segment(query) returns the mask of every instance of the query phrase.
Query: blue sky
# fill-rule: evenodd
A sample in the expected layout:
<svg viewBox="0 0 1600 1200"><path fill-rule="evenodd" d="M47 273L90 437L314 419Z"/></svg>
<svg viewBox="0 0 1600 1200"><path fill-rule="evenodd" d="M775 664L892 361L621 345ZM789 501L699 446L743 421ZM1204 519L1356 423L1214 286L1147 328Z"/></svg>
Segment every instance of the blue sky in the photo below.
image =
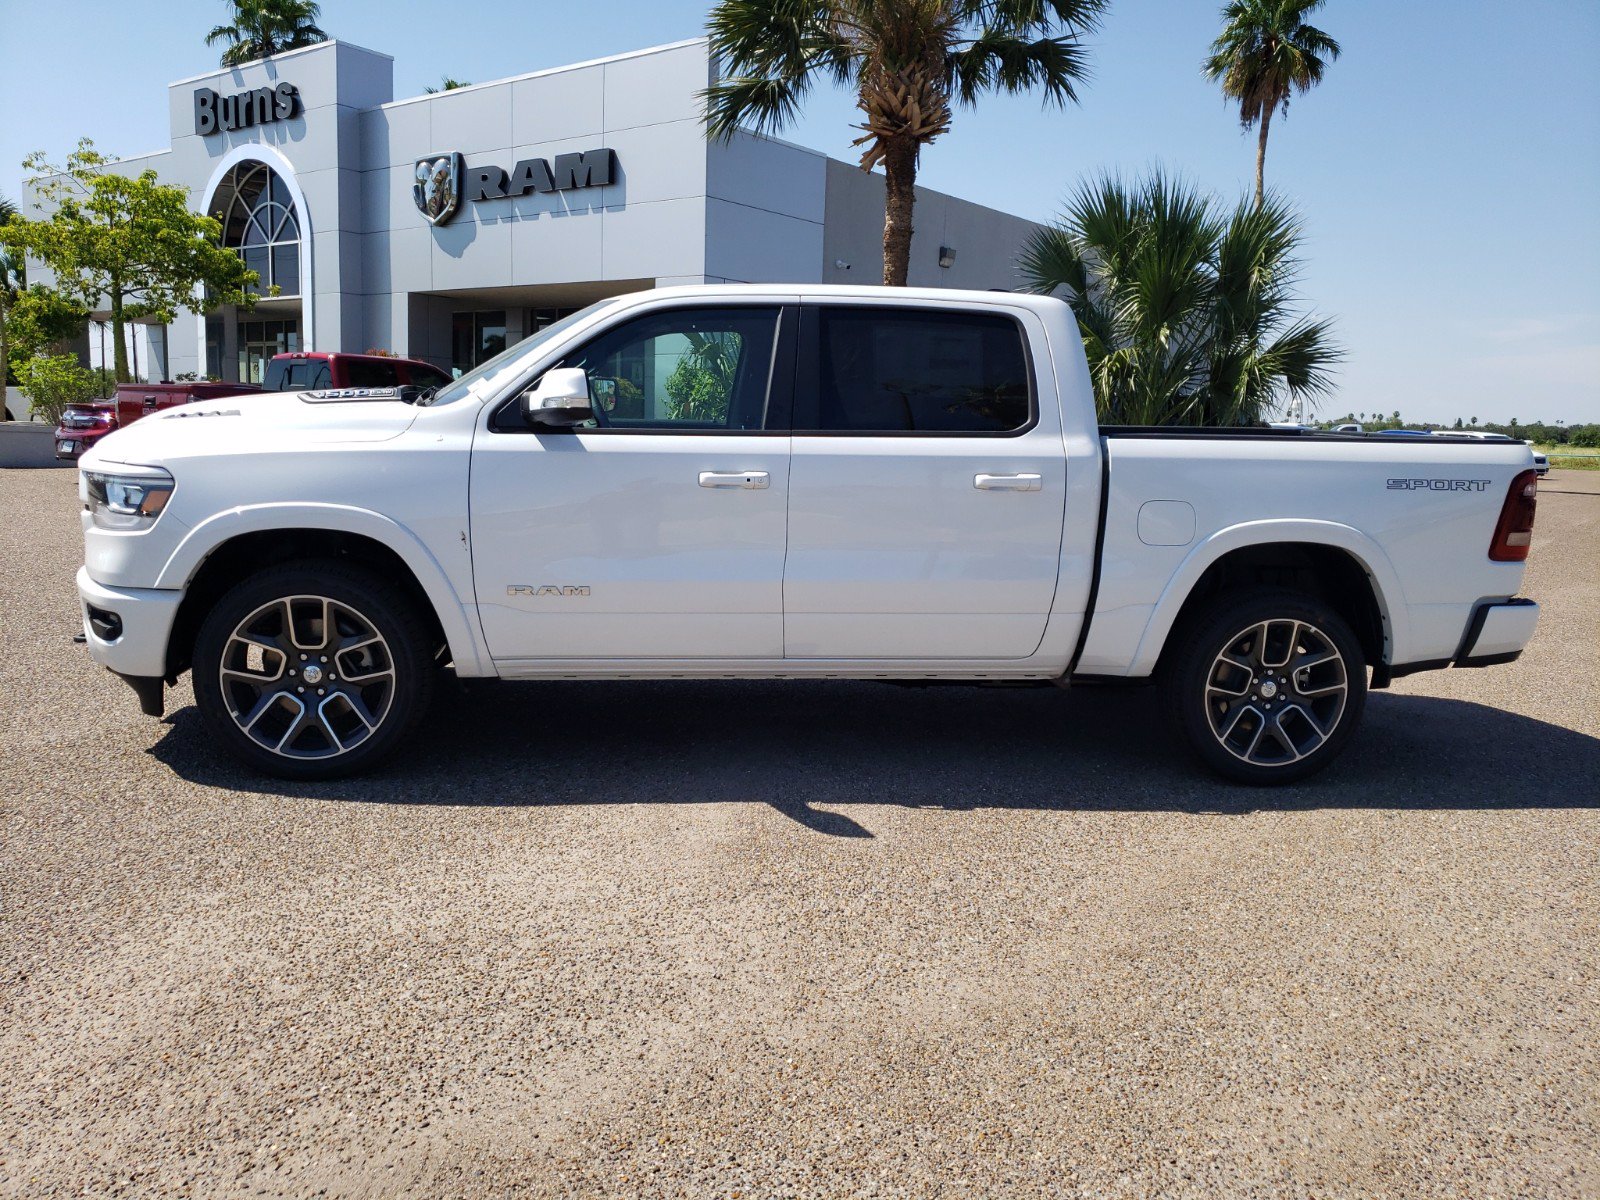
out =
<svg viewBox="0 0 1600 1200"><path fill-rule="evenodd" d="M1334 318L1349 355L1323 413L1395 411L1414 419L1600 421L1600 4L1593 0L1330 0L1316 20L1345 46L1324 83L1273 124L1267 179L1301 207L1307 231L1303 292L1311 309ZM1079 180L1103 169L1134 174L1157 163L1231 199L1251 185L1254 143L1198 68L1218 24L1216 0L1112 0L1112 12L1092 45L1093 79L1072 109L1042 109L1036 98L997 98L957 115L954 129L926 152L920 177L927 185L1036 219L1048 219ZM22 157L38 148L58 159L85 133L102 149L131 155L166 145L166 82L206 70L216 59L201 37L225 16L221 0L165 0L158 4L0 0L7 69L0 73L0 192L19 194ZM426 4L396 0L324 0L322 25L334 36L394 55L397 96L413 95L444 72L475 83L698 35L708 6L691 0L612 0L608 3ZM853 161L850 97L822 91L784 137Z"/></svg>

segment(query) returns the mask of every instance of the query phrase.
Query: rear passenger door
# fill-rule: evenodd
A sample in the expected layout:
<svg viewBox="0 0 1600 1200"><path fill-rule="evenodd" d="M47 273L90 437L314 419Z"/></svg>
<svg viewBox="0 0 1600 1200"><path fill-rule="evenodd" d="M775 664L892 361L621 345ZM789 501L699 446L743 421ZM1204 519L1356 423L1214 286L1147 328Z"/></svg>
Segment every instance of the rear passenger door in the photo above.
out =
<svg viewBox="0 0 1600 1200"><path fill-rule="evenodd" d="M1026 312L965 311L939 301L803 305L795 391L784 603L784 657L804 659L1019 659L1033 654L1041 641L1056 587L1064 512L1066 466L1060 418L1042 332L1025 326Z"/></svg>

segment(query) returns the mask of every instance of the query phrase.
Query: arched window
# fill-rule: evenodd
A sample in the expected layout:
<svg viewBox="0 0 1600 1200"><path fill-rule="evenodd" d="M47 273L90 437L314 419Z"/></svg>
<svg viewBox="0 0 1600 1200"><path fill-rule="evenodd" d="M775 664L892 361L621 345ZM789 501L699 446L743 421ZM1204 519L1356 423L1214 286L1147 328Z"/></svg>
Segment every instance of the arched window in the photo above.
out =
<svg viewBox="0 0 1600 1200"><path fill-rule="evenodd" d="M218 187L213 207L223 224L223 245L239 253L246 267L260 276L254 290L265 296L274 285L283 297L300 295L300 228L292 198L282 179L267 164L244 161L233 168Z"/></svg>

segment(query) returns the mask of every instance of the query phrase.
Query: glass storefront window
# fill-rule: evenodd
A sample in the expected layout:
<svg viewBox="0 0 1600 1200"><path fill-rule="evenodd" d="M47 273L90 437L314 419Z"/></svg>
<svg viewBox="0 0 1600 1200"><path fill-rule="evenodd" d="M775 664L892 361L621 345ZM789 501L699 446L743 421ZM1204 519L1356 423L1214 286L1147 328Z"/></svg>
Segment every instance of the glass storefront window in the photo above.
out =
<svg viewBox="0 0 1600 1200"><path fill-rule="evenodd" d="M454 313L452 319L452 366L457 375L469 371L503 351L507 345L507 323L505 310Z"/></svg>
<svg viewBox="0 0 1600 1200"><path fill-rule="evenodd" d="M298 322L290 321L258 321L240 322L238 326L238 378L240 382L258 384L263 382L268 361L276 354L294 352L300 348Z"/></svg>

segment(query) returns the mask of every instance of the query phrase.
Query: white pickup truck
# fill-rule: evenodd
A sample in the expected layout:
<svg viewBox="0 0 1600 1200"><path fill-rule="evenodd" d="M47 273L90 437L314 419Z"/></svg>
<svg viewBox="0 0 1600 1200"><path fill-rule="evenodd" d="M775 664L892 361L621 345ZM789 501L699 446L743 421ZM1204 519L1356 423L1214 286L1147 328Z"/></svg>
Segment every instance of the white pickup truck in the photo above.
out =
<svg viewBox="0 0 1600 1200"><path fill-rule="evenodd" d="M1284 783L1326 766L1352 738L1370 687L1416 670L1510 662L1533 634L1538 606L1518 597L1537 489L1529 447L1265 430L1099 428L1079 330L1062 300L1004 293L795 286L699 286L607 299L539 332L439 391L350 390L230 397L171 410L108 436L80 461L86 564L77 577L91 656L132 683L146 712L161 715L164 687L192 668L197 707L220 746L265 772L302 779L368 769L417 727L439 673L512 679L816 678L1052 685L1156 679L1177 728L1203 761L1234 781Z"/></svg>

